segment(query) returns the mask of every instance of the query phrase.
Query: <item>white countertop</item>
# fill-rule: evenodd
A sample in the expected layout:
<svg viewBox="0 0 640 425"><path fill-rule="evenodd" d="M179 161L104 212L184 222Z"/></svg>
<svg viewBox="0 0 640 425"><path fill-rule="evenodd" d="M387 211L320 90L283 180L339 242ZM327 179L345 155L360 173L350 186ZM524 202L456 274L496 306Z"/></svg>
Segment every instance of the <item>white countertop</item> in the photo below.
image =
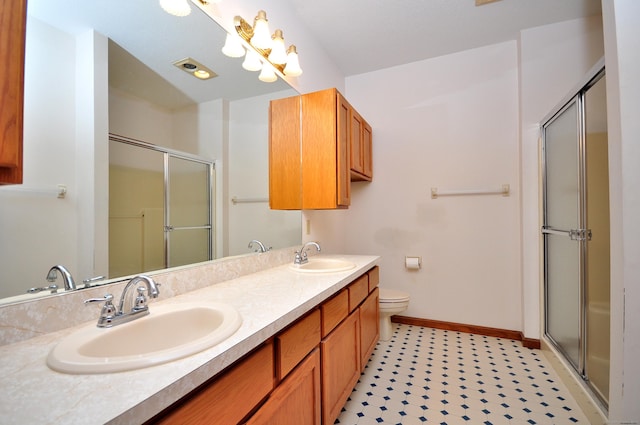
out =
<svg viewBox="0 0 640 425"><path fill-rule="evenodd" d="M379 256L330 256L348 259L356 264L356 268L346 272L334 273L303 274L290 270L288 264L245 276L164 300L162 296L148 305L152 315L154 304L164 304L210 300L233 305L241 314L243 323L236 333L218 345L188 357L164 364L133 371L98 375L74 375L55 372L46 366L46 356L59 340L85 324L13 344L0 347L0 423L5 424L131 424L144 422L243 356L378 263Z"/></svg>

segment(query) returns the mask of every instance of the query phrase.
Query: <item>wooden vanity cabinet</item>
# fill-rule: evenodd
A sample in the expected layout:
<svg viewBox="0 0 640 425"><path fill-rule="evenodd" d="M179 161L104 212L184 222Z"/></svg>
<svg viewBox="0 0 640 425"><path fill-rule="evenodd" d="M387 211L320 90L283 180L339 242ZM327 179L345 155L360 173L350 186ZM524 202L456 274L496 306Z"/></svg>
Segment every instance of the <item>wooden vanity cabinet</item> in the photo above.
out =
<svg viewBox="0 0 640 425"><path fill-rule="evenodd" d="M262 346L234 364L221 374L151 420L146 424L209 424L234 425L240 423L250 425L308 425L333 424L356 384L378 340L379 334L378 301L378 267L376 266L280 332Z"/></svg>
<svg viewBox="0 0 640 425"><path fill-rule="evenodd" d="M237 424L250 414L273 389L275 385L274 372L274 344L270 341L249 355L232 366L220 376L215 378L211 383L207 383L173 407L157 416L146 424L179 425L220 424Z"/></svg>
<svg viewBox="0 0 640 425"><path fill-rule="evenodd" d="M366 299L359 308L360 320L360 342L361 364L361 371L364 371L366 365L368 360L372 354L379 339L379 292L378 288L374 288L372 293Z"/></svg>
<svg viewBox="0 0 640 425"><path fill-rule="evenodd" d="M371 128L361 116L336 89L328 89L298 96L270 101L269 153L270 157L270 205L272 209L330 209L347 208L350 204L351 180L371 180Z"/></svg>
<svg viewBox="0 0 640 425"><path fill-rule="evenodd" d="M0 61L1 65L0 70L0 184L17 184L22 183L23 166L23 125L24 69L27 4L26 0L0 0Z"/></svg>
<svg viewBox="0 0 640 425"><path fill-rule="evenodd" d="M357 311L350 315L321 342L322 378L322 402L323 424L333 424L347 400L359 378L361 369L360 344L360 317Z"/></svg>
<svg viewBox="0 0 640 425"><path fill-rule="evenodd" d="M321 425L321 403L320 352L317 348L302 361L273 392L267 401L245 424L249 425Z"/></svg>
<svg viewBox="0 0 640 425"><path fill-rule="evenodd" d="M346 318L326 335L321 342L322 380L322 399L323 425L333 424L350 395L367 363L377 343L379 336L379 325L378 266L354 281L345 289L321 306L323 324L327 322L333 324L338 311Z"/></svg>

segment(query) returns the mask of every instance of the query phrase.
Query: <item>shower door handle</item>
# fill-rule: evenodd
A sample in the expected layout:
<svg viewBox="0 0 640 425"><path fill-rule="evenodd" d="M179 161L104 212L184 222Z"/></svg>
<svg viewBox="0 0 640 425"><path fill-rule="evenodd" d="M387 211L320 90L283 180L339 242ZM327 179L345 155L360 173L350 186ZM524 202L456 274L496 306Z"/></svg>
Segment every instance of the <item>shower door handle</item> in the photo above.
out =
<svg viewBox="0 0 640 425"><path fill-rule="evenodd" d="M542 234L549 234L561 236L568 236L571 240L580 241L590 241L592 237L592 233L591 229L581 229L561 230L555 229L548 227L542 226Z"/></svg>

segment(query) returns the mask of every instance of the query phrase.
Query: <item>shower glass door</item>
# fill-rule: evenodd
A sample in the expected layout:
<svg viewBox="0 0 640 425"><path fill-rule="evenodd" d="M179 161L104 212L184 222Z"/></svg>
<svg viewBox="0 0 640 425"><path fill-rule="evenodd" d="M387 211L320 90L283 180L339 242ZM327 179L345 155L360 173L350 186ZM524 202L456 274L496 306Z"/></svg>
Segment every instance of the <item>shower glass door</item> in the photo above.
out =
<svg viewBox="0 0 640 425"><path fill-rule="evenodd" d="M543 128L544 137L543 141L545 173L545 220L543 229L545 249L545 259L546 333L578 371L582 370L581 346L582 342L582 296L581 283L583 266L581 253L582 247L580 232L582 220L581 213L581 179L582 171L578 161L581 157L578 106L579 99L576 97Z"/></svg>
<svg viewBox="0 0 640 425"><path fill-rule="evenodd" d="M544 223L543 227L545 272L545 334L552 344L573 367L604 407L608 405L609 392L610 301L609 190L608 149L605 78L603 69L596 69L584 86L542 126L544 181Z"/></svg>
<svg viewBox="0 0 640 425"><path fill-rule="evenodd" d="M168 267L172 267L210 260L212 256L211 164L169 154L167 158L168 162L167 202L165 232Z"/></svg>

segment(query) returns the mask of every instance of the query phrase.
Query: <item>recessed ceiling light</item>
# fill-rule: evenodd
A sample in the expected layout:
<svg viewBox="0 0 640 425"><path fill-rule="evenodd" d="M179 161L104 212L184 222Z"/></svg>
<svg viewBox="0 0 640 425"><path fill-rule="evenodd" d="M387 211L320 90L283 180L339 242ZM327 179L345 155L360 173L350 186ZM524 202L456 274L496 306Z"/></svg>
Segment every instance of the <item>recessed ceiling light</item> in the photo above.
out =
<svg viewBox="0 0 640 425"><path fill-rule="evenodd" d="M203 65L197 61L191 58L187 58L180 60L173 63L175 66L201 80L205 80L217 77L217 74L210 69Z"/></svg>

